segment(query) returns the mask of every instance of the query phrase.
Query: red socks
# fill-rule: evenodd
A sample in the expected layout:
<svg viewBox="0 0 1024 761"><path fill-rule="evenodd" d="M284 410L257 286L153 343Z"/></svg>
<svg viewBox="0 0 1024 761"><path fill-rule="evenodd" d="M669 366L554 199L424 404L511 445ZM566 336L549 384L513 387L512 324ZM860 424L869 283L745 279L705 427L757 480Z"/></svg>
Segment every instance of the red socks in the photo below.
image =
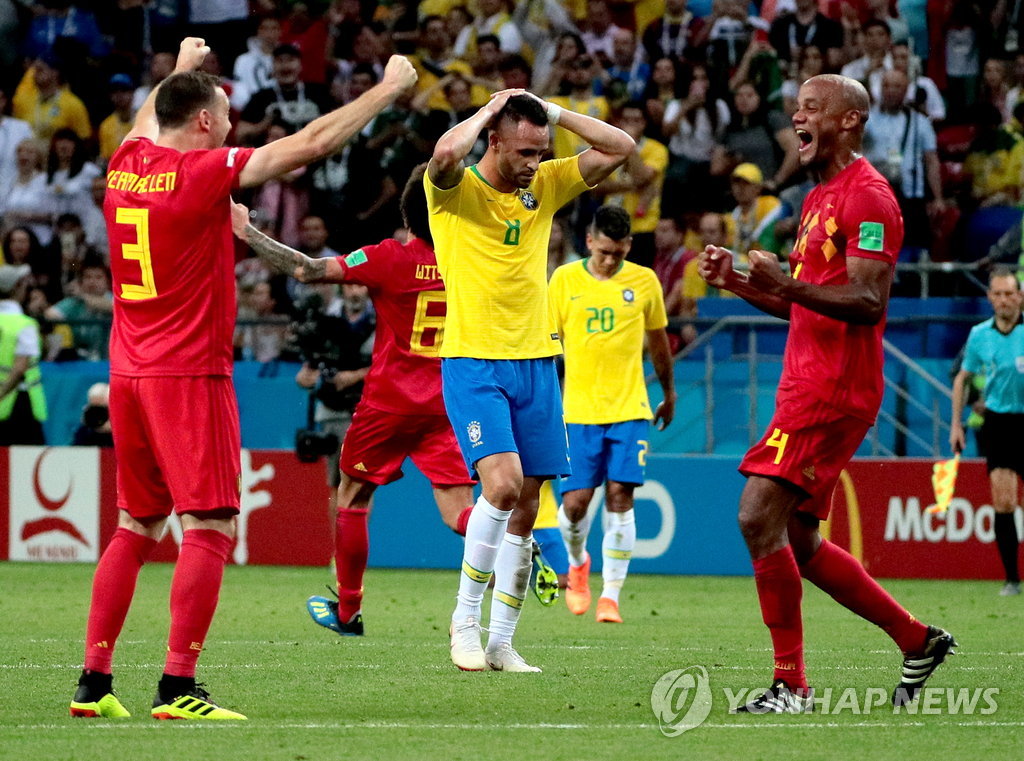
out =
<svg viewBox="0 0 1024 761"><path fill-rule="evenodd" d="M807 688L803 652L803 640L801 610L802 580L791 547L787 546L765 557L753 561L755 580L764 622L769 628L773 644L775 664L773 679L783 679L791 689Z"/></svg>
<svg viewBox="0 0 1024 761"><path fill-rule="evenodd" d="M208 529L191 529L184 532L171 586L170 599L171 623L166 663L164 673L172 676L194 677L197 662L217 606L224 568L235 540L219 531Z"/></svg>
<svg viewBox="0 0 1024 761"><path fill-rule="evenodd" d="M335 544L336 575L338 586L339 605L338 616L340 623L347 623L361 608L363 593L363 578L368 560L369 543L368 530L368 508L345 509L338 509L336 520Z"/></svg>
<svg viewBox="0 0 1024 761"><path fill-rule="evenodd" d="M866 571L852 555L830 542L823 540L819 549L807 563L800 568L802 575L848 609L883 629L905 654L919 652L922 648L928 631L927 626L917 620L891 597Z"/></svg>
<svg viewBox="0 0 1024 761"><path fill-rule="evenodd" d="M97 566L93 581L92 598L87 626L85 661L84 666L86 670L110 674L114 647L122 628L133 597L140 569L157 543L154 539L141 535L124 528L118 528L104 552Z"/></svg>
<svg viewBox="0 0 1024 761"><path fill-rule="evenodd" d="M470 505L462 510L457 518L456 533L461 536L465 537L467 532L468 524L473 509L473 505Z"/></svg>

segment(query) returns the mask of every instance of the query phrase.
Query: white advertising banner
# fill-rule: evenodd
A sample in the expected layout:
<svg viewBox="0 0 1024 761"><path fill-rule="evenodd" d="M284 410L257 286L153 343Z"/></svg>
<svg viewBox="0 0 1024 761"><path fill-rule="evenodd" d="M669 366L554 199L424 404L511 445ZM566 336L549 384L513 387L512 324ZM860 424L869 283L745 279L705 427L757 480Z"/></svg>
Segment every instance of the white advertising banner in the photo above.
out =
<svg viewBox="0 0 1024 761"><path fill-rule="evenodd" d="M95 562L99 556L100 483L98 449L82 447L12 447L9 451L9 499L10 509L9 532L9 558L15 560L61 562Z"/></svg>

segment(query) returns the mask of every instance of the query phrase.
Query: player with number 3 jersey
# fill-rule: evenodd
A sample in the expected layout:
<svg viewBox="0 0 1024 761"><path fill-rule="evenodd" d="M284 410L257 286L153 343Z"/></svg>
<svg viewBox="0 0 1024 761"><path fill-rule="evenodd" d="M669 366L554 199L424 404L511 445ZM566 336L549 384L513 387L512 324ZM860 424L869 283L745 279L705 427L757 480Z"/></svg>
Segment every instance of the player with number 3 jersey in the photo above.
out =
<svg viewBox="0 0 1024 761"><path fill-rule="evenodd" d="M96 567L86 637L85 666L69 710L74 717L126 717L128 713L111 689L113 652L133 597L139 570L157 543L172 511L181 517L182 539L170 592L171 622L165 664L150 714L156 719L246 719L244 715L217 706L195 679L196 665L216 608L224 568L233 546L240 485L240 433L232 382L232 330L236 312L230 194L236 188L254 186L333 153L416 80L410 62L397 56L390 59L382 82L350 104L313 121L298 133L254 150L222 147L230 129L228 98L216 77L197 71L209 50L201 38L183 40L174 72L157 87L139 110L133 128L109 161L104 209L110 245L115 302L111 342L110 412L117 469L119 520L117 529Z"/></svg>

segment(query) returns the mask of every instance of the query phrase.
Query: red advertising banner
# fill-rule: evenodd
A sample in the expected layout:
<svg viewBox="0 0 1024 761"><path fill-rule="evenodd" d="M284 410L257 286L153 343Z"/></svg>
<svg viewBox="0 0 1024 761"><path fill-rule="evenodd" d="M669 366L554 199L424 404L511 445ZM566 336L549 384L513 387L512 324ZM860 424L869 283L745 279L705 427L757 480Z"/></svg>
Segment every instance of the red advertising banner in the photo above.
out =
<svg viewBox="0 0 1024 761"><path fill-rule="evenodd" d="M935 503L931 480L933 461L917 459L880 460L854 460L848 467L835 493L831 518L823 527L835 541L858 557L873 576L894 578L1002 579L1002 571L994 543L994 511L990 504L990 486L984 462L980 460L961 461L953 500L945 513L928 513L928 507ZM1016 510L1018 535L1024 536L1021 510Z"/></svg>
<svg viewBox="0 0 1024 761"><path fill-rule="evenodd" d="M932 461L915 459L865 460L851 462L836 490L831 520L821 525L824 534L859 558L874 576L896 578L1001 579L1001 570L994 544L994 514L984 462L962 461L954 497L946 513L932 514L926 509L935 501L931 485ZM115 469L112 451L89 448L0 447L0 559L59 562L95 562L115 529L117 520ZM303 464L289 451L243 450L241 457L241 507L233 563L326 566L333 545L333 518L329 515L324 463ZM701 483L709 466L708 458L686 457L661 460L654 456L646 490L660 494L659 552L637 559L636 570L663 573L713 573L724 567L739 573L749 572L749 560L737 534L700 533L707 523L708 500L692 498L692 485ZM371 562L377 566L457 568L459 545L438 520L428 482L414 474L382 491L374 517L392 527L404 527L420 538L428 529L436 531L427 542L410 541L411 534L392 530L377 532ZM172 519L153 560L173 561L181 538L178 521ZM718 507L732 515L743 480L737 476L730 481L732 491L715 493ZM643 503L645 531L653 528L651 505ZM729 470L736 465L714 457L715 467ZM1022 512L1017 510L1018 532L1023 537ZM731 516L721 531L736 531Z"/></svg>

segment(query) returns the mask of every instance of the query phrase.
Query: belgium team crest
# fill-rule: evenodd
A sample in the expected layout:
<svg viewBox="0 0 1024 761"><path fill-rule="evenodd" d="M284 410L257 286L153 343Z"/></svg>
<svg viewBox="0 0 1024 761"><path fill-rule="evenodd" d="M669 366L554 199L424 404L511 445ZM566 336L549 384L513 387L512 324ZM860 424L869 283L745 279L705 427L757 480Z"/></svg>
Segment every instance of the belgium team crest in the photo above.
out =
<svg viewBox="0 0 1024 761"><path fill-rule="evenodd" d="M532 211L538 208L539 204L535 196L530 191L526 190L520 194L520 199L523 205L527 210Z"/></svg>

